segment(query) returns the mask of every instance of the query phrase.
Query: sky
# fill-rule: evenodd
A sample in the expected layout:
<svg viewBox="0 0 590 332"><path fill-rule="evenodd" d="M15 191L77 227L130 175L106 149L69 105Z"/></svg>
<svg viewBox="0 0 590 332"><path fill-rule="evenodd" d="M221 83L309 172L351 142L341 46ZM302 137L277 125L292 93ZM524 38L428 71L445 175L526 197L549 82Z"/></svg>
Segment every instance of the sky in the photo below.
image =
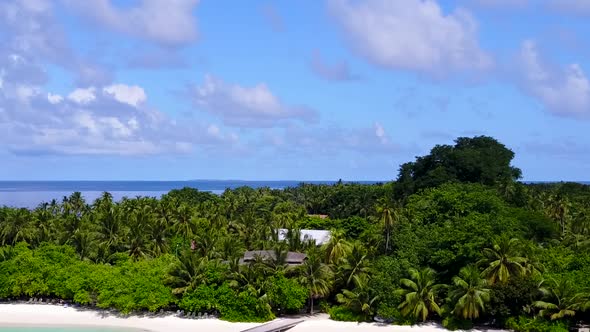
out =
<svg viewBox="0 0 590 332"><path fill-rule="evenodd" d="M0 180L174 180L197 179L287 180L395 180L399 165L427 153L435 144L450 144L459 136L491 135L517 153L513 164L523 170L524 180L590 180L590 38L590 0L146 0L1 0L0 11Z"/></svg>

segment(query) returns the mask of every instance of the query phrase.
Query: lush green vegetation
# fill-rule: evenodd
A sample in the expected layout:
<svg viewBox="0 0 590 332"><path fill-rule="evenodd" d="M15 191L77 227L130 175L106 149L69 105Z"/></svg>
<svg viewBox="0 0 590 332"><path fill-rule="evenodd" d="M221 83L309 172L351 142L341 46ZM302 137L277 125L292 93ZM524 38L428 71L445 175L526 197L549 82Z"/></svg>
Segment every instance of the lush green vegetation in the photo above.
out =
<svg viewBox="0 0 590 332"><path fill-rule="evenodd" d="M34 210L0 207L0 299L37 297L56 298L125 312L166 309L216 313L223 319L235 321L264 321L283 314L323 310L337 320L372 320L375 316L405 324L437 319L450 329L485 324L525 331L561 331L578 322L590 319L590 186L568 183L531 185L517 182L521 171L510 165L514 153L490 137L459 138L454 145L435 146L430 153L400 167L397 181L373 185L348 184L306 185L281 190L242 188L228 190L219 196L190 189L174 190L160 199L141 197L114 202L108 192L89 205L77 192L59 202L42 203ZM331 241L321 247L300 239L298 229L332 229ZM245 250L273 250L276 258L239 264ZM305 252L308 258L301 267L286 264L287 251ZM278 228L290 229L286 240L278 241Z"/></svg>

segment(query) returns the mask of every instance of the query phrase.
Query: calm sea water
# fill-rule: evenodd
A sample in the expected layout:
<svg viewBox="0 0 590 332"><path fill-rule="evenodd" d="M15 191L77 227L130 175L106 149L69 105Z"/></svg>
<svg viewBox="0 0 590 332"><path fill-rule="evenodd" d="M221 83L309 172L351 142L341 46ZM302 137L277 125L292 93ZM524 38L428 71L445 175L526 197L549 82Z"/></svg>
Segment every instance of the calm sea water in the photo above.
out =
<svg viewBox="0 0 590 332"><path fill-rule="evenodd" d="M106 191L110 192L115 200L119 200L125 197L147 196L152 197L159 197L173 189L179 189L185 187L190 187L219 194L228 188L236 188L242 186L247 186L255 188L266 187L277 189L296 186L302 181L244 181L222 180L197 180L193 181L0 181L0 205L19 207L33 208L44 202L48 202L54 199L59 201L65 196L77 191L81 192L87 202L92 202ZM327 184L336 183L333 181L313 181L305 183ZM374 181L358 182L361 183L375 183Z"/></svg>
<svg viewBox="0 0 590 332"><path fill-rule="evenodd" d="M196 180L192 181L0 181L0 205L19 207L33 208L44 202L48 202L54 199L58 201L76 191L80 191L88 202L92 202L105 191L110 192L116 201L126 197L146 196L153 197L159 197L173 189L179 189L185 187L190 187L219 194L228 188L236 188L242 186L247 186L255 188L266 187L277 189L297 186L302 181L249 181L227 180ZM336 181L306 181L306 183L323 184L332 184ZM378 181L360 181L358 183L375 183ZM590 182L580 182L586 184L590 184Z"/></svg>
<svg viewBox="0 0 590 332"><path fill-rule="evenodd" d="M0 326L0 332L136 332L142 330L125 329L121 329L102 327L4 327Z"/></svg>

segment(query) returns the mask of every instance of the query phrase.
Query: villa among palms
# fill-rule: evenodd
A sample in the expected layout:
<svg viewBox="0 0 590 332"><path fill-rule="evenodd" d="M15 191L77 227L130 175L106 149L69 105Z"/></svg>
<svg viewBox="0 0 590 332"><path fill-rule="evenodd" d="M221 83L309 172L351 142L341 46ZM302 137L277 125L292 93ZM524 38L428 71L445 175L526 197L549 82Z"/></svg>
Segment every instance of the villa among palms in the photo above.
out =
<svg viewBox="0 0 590 332"><path fill-rule="evenodd" d="M323 245L329 242L331 237L331 232L328 230L320 230L306 229L296 230L282 229L278 229L278 237L279 241L283 241L287 240L289 236L289 232L299 232L299 236L301 241L314 241L316 245Z"/></svg>
<svg viewBox="0 0 590 332"><path fill-rule="evenodd" d="M246 251L243 256L240 260L240 264L248 264L257 260L257 259L261 259L264 261L277 261L277 252L273 250L255 250L253 251ZM307 255L303 253L293 252L286 252L285 263L290 266L295 266L302 265L305 261L307 259Z"/></svg>

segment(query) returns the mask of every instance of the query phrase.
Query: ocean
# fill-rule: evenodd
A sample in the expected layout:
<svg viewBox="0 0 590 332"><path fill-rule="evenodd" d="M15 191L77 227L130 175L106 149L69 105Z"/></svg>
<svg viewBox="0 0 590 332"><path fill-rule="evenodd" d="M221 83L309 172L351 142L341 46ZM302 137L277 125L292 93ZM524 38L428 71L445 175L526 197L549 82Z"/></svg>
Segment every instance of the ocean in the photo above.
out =
<svg viewBox="0 0 590 332"><path fill-rule="evenodd" d="M33 208L44 202L49 202L53 199L61 201L64 196L68 196L76 191L80 191L89 204L106 191L110 192L115 200L119 200L125 197L147 196L152 197L159 197L173 189L179 189L185 187L190 187L209 192L220 194L228 188L232 189L242 186L247 186L255 188L266 187L276 189L298 186L303 181L251 181L229 180L192 180L190 181L0 181L0 206L5 206ZM305 181L306 183L323 184L332 184L337 181ZM376 183L376 181L358 181L358 183Z"/></svg>
<svg viewBox="0 0 590 332"><path fill-rule="evenodd" d="M247 186L255 188L266 187L276 189L298 186L303 181L252 181L230 180L191 180L189 181L0 181L0 206L5 206L33 208L44 202L48 202L54 199L61 201L63 197L77 191L81 192L88 203L92 202L106 191L110 192L115 200L119 200L125 197L147 196L152 197L159 197L173 189L179 189L185 187L190 187L209 192L220 194L228 188L232 189L242 186ZM305 181L306 183L321 184L332 184L337 181ZM369 184L381 181L355 181L359 183ZM543 181L526 181L530 183L539 183ZM588 181L582 183L590 185Z"/></svg>
<svg viewBox="0 0 590 332"><path fill-rule="evenodd" d="M4 327L0 326L0 332L138 332L143 330L135 329L121 329L106 327Z"/></svg>

